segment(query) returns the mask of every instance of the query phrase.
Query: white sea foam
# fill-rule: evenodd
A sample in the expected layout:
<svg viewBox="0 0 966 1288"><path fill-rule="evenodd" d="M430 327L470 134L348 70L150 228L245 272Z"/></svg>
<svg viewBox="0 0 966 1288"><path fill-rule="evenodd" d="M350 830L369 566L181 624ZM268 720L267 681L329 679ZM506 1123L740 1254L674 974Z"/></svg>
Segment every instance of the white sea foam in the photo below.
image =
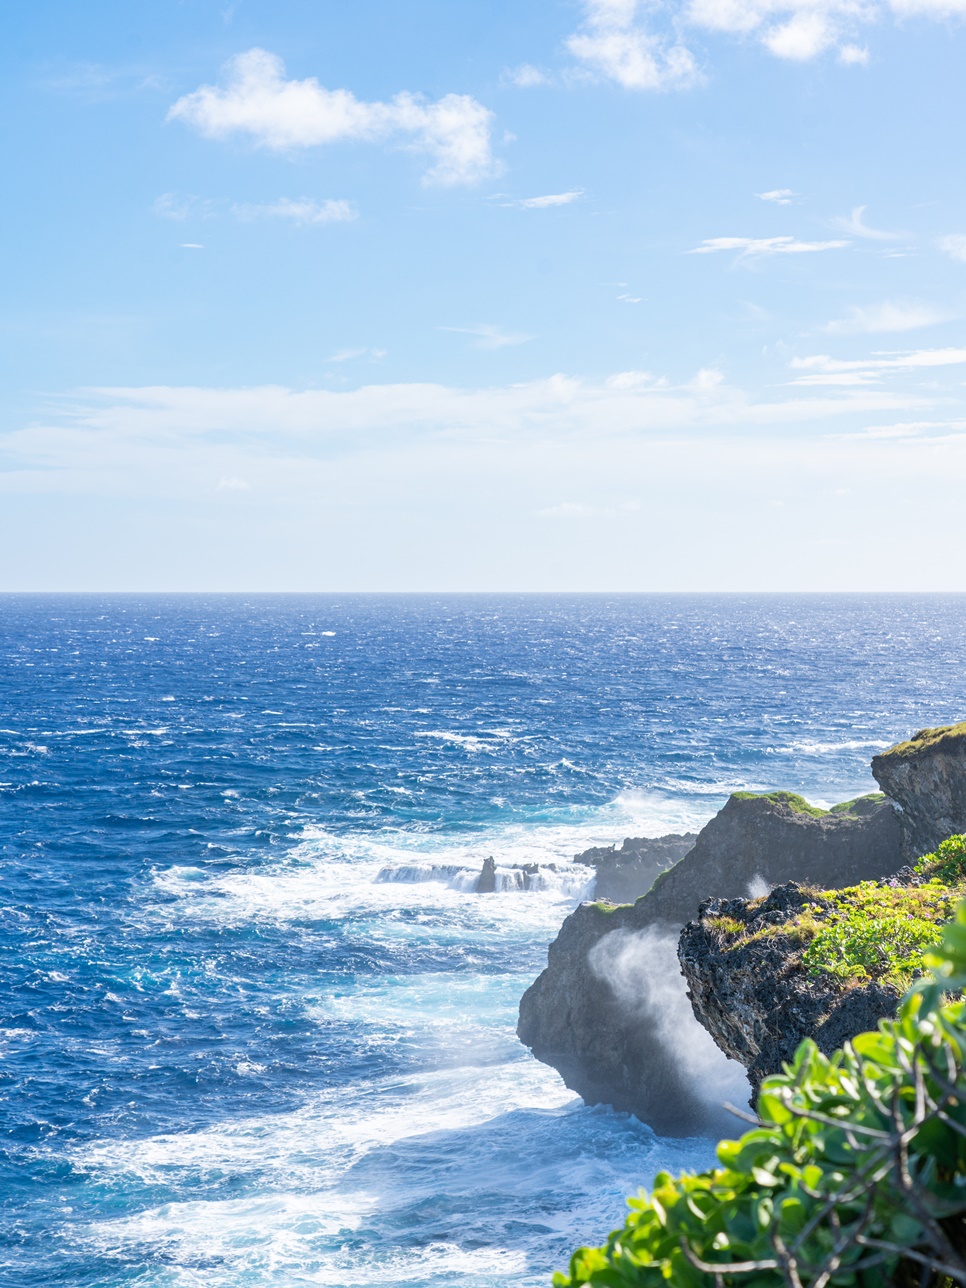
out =
<svg viewBox="0 0 966 1288"><path fill-rule="evenodd" d="M555 930L566 910L591 894L592 871L571 861L574 855L590 847L611 844L628 835L656 835L697 825L697 819L673 804L651 796L625 797L595 811L578 812L574 821L535 827L515 823L456 837L398 831L369 834L337 834L320 827L303 828L285 859L208 874L177 866L155 872L155 887L179 899L178 916L213 918L230 925L249 920L295 921L334 921L406 907L456 908L472 900L480 917L494 914L495 923L532 914L535 903L543 903L548 928ZM497 859L497 892L480 904L474 890L485 858ZM518 900L526 894L530 913L504 906L507 899ZM539 871L527 881L522 868L537 863ZM166 916L164 904L153 907L154 915Z"/></svg>
<svg viewBox="0 0 966 1288"><path fill-rule="evenodd" d="M635 1120L606 1108L588 1109L568 1091L555 1071L535 1061L515 1038L516 1004L564 916L589 889L593 870L571 863L574 854L592 845L669 830L667 802L640 796L544 826L511 825L455 836L392 832L346 835L309 827L294 836L286 857L227 869L180 866L157 871L135 915L183 923L190 919L222 925L315 923L400 967L290 986L288 998L319 1031L321 1051L332 1028L358 1034L367 1052L416 1051L421 1071L306 1089L297 1109L218 1123L204 1130L128 1141L109 1139L71 1152L71 1165L129 1195L129 1214L76 1228L76 1241L95 1255L115 1256L153 1267L141 1281L150 1287L273 1288L277 1283L428 1288L541 1288L578 1242L599 1241L622 1218L623 1198L660 1171L710 1163L710 1141L661 1141ZM411 953L428 951L491 962L516 953L520 969L406 969ZM497 892L474 894L484 858L496 858ZM239 1050L232 1066L244 1078L264 1077L255 1056ZM525 891L521 864L538 864Z"/></svg>
<svg viewBox="0 0 966 1288"><path fill-rule="evenodd" d="M777 748L777 754L786 755L790 752L808 756L823 756L843 751L854 751L867 750L876 751L883 750L892 744L888 741L870 739L846 740L836 742L826 741L801 740L792 742L787 748Z"/></svg>
<svg viewBox="0 0 966 1288"><path fill-rule="evenodd" d="M622 1197L664 1167L704 1166L711 1152L707 1141L662 1141L626 1116L576 1103L552 1071L521 1056L501 1065L436 1071L417 1078L369 1082L320 1094L293 1113L233 1122L207 1131L128 1142L114 1141L80 1150L70 1160L97 1180L155 1187L214 1182L227 1172L258 1189L241 1197L167 1203L75 1231L83 1245L101 1254L144 1254L188 1278L204 1264L209 1285L292 1283L498 1285L512 1272L514 1284L545 1284L546 1272L527 1276L527 1266L558 1263L575 1240L599 1239L620 1215Z"/></svg>

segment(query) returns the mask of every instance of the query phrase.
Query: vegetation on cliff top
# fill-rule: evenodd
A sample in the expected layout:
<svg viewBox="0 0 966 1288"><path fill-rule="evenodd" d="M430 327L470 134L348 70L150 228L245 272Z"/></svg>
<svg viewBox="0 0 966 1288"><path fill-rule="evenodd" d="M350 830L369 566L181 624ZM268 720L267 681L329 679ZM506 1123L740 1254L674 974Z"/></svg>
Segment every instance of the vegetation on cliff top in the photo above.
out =
<svg viewBox="0 0 966 1288"><path fill-rule="evenodd" d="M894 745L883 752L876 759L891 757L903 757L916 754L931 747L935 747L946 739L966 738L966 721L953 725L919 730L909 739Z"/></svg>
<svg viewBox="0 0 966 1288"><path fill-rule="evenodd" d="M812 804L799 794L783 790L778 790L761 794L749 791L733 792L731 799L744 801L761 799L786 806L795 812L818 818L834 815L860 813L886 799L883 793L871 793L833 806L828 810Z"/></svg>
<svg viewBox="0 0 966 1288"><path fill-rule="evenodd" d="M889 882L866 882L841 890L811 891L812 898L798 914L781 922L753 929L748 924L728 915L709 916L706 923L719 937L726 952L765 938L782 935L800 950L802 964L812 977L831 976L847 984L877 980L905 990L924 969L924 956L939 938L940 927L951 915L956 900L966 893L966 835L948 838L934 853L922 857L914 867L920 884L907 886L894 879ZM764 901L754 900L747 907L752 911Z"/></svg>
<svg viewBox="0 0 966 1288"><path fill-rule="evenodd" d="M802 1043L785 1073L766 1079L759 1097L757 1125L739 1140L720 1143L718 1168L695 1175L657 1175L652 1193L629 1200L630 1214L602 1247L577 1249L567 1273L554 1276L555 1288L731 1288L885 1288L946 1288L952 1282L966 1285L966 1002L944 1003L945 998L966 988L966 903L962 901L939 946L925 958L934 973L909 992L895 1021L882 1021L877 1032L862 1034L828 1058L809 1039Z"/></svg>

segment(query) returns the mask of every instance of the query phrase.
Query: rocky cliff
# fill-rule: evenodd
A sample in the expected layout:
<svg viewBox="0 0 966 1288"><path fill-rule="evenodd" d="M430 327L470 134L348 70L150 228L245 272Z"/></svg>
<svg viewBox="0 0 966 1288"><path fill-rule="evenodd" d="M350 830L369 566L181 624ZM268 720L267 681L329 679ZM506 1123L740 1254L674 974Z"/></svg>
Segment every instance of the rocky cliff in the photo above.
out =
<svg viewBox="0 0 966 1288"><path fill-rule="evenodd" d="M803 958L808 941L802 922L811 927L834 907L827 895L792 883L776 887L767 898L755 900L709 900L701 905L699 917L683 929L677 951L695 1015L722 1051L745 1066L755 1094L763 1077L781 1070L804 1037L810 1037L828 1055L857 1033L874 1029L881 1018L894 1015L903 990L891 980L845 978L836 974L810 972Z"/></svg>
<svg viewBox="0 0 966 1288"><path fill-rule="evenodd" d="M908 862L932 850L946 838L966 830L966 722L955 725L918 731L910 740L898 744L872 759L872 773L884 792L900 806L900 824L904 854Z"/></svg>
<svg viewBox="0 0 966 1288"><path fill-rule="evenodd" d="M702 831L686 857L658 878L648 893L631 905L618 907L605 903L581 905L565 922L548 955L548 966L521 1000L518 1034L539 1059L557 1068L568 1085L591 1103L605 1102L632 1111L661 1132L686 1132L706 1129L714 1113L716 1078L727 1077L691 1012L676 957L676 939L682 926L697 915L699 904L709 896L728 898L754 894L790 877L825 887L846 886L861 880L889 875L900 866L900 834L894 810L882 797L867 797L823 812L798 796L780 792L762 796L737 793Z"/></svg>
<svg viewBox="0 0 966 1288"><path fill-rule="evenodd" d="M593 848L574 856L574 863L592 867L597 871L594 898L629 904L648 891L658 876L682 859L693 847L697 838L697 833L668 834L657 838L626 838L619 850L614 846Z"/></svg>

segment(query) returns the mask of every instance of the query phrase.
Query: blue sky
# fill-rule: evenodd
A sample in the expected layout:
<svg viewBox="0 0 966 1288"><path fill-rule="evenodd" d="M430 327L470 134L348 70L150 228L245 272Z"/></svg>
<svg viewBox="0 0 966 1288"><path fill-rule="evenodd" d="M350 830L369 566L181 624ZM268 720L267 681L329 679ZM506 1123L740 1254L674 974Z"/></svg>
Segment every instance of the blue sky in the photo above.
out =
<svg viewBox="0 0 966 1288"><path fill-rule="evenodd" d="M0 519L3 589L366 590L966 590L966 328L966 171L963 160L966 0L566 0L155 0L149 5L48 0L9 8L2 19L6 132Z"/></svg>

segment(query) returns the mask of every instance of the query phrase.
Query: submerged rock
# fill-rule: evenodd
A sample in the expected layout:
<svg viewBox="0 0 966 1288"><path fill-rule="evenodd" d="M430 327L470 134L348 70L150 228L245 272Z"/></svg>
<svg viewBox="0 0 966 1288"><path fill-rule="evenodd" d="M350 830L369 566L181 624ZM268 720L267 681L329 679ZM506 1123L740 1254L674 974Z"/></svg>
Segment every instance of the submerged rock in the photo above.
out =
<svg viewBox="0 0 966 1288"><path fill-rule="evenodd" d="M890 804L877 794L823 812L792 793L777 792L761 796L738 792L702 831L686 857L658 877L649 891L632 905L583 904L566 920L548 955L548 966L521 999L518 1034L538 1059L557 1068L567 1085L591 1103L607 1103L634 1113L662 1132L703 1131L713 1111L700 1091L691 1057L706 1039L689 1008L675 952L678 933L707 897L730 898L763 893L776 883L794 879L832 889L891 875L902 865L898 820Z"/></svg>
<svg viewBox="0 0 966 1288"><path fill-rule="evenodd" d="M900 808L900 825L904 855L909 862L933 850L949 836L966 831L966 722L955 725L921 730L908 741L898 744L872 759L872 773L883 790Z"/></svg>
<svg viewBox="0 0 966 1288"><path fill-rule="evenodd" d="M596 899L604 899L619 903L629 903L646 893L657 877L684 857L692 848L697 838L697 833L671 834L656 838L626 838L619 850L614 846L593 848L575 856L574 862L595 868L597 875L594 894Z"/></svg>
<svg viewBox="0 0 966 1288"><path fill-rule="evenodd" d="M804 1038L810 1037L828 1055L858 1033L875 1029L879 1019L894 1016L903 991L893 983L869 979L860 982L828 974L813 976L803 966L803 939L796 923L803 913L828 909L829 901L820 893L791 881L774 889L765 900L707 900L701 905L698 918L684 928L677 948L694 1014L724 1053L746 1066L754 1094L765 1076L780 1071Z"/></svg>

